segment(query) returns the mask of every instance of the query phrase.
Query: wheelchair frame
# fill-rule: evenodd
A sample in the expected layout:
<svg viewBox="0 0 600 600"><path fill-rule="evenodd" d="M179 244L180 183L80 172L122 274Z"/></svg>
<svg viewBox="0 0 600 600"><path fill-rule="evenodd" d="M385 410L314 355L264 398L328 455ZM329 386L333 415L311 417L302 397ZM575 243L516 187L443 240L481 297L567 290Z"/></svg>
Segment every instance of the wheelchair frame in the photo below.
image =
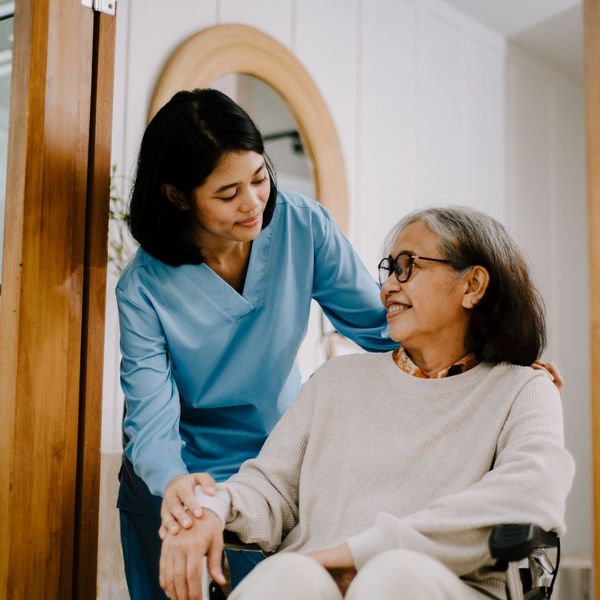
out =
<svg viewBox="0 0 600 600"><path fill-rule="evenodd" d="M560 541L556 533L545 531L532 524L505 524L494 527L490 535L489 546L492 557L496 559L496 569L507 572L507 592L508 600L545 600L551 598L560 562ZM243 544L233 532L224 531L225 549L237 551L262 551L258 544ZM226 596L217 583L211 581L209 585L209 600L226 600ZM556 560L554 564L546 552L552 548L556 548ZM523 568L518 565L526 559L529 565Z"/></svg>
<svg viewBox="0 0 600 600"><path fill-rule="evenodd" d="M553 532L547 532L532 524L507 524L494 527L490 536L489 546L492 557L497 560L497 569L507 571L507 586L508 600L543 600L551 598L560 563L560 540L557 534ZM554 564L546 552L552 548L556 548L556 559ZM519 563L526 559L528 563L527 567L519 567Z"/></svg>

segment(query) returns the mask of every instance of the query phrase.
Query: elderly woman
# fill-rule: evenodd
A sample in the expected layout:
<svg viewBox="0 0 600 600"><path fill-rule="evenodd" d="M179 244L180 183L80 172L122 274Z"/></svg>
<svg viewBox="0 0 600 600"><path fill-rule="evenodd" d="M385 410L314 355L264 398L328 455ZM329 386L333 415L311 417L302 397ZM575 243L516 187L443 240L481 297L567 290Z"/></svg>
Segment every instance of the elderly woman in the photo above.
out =
<svg viewBox="0 0 600 600"><path fill-rule="evenodd" d="M222 528L236 532L242 540L279 553L263 562L234 591L230 599L396 600L505 598L504 574L494 571L486 540L495 524L533 522L548 530L564 531L563 513L575 466L564 446L560 395L548 376L527 366L539 357L545 342L545 324L542 304L520 250L497 221L472 209L434 208L413 213L401 221L390 236L389 255L380 262L381 293L391 338L402 342L402 348L390 353L349 355L328 362L304 386L299 397L272 432L258 457L245 463L239 473L216 488L207 475L198 496L206 510L191 528L174 536L162 530L161 585L171 598L198 597L200 558L207 554L211 575L221 582Z"/></svg>

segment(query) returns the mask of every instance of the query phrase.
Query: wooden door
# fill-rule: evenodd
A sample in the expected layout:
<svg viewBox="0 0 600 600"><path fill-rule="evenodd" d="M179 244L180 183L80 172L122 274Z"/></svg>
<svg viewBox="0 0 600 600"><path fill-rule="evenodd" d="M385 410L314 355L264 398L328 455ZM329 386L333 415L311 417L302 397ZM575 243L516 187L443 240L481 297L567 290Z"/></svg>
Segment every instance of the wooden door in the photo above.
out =
<svg viewBox="0 0 600 600"><path fill-rule="evenodd" d="M584 0L585 50L586 125L587 133L588 220L589 230L589 258L591 349L592 430L594 497L594 549L595 597L600 599L600 0Z"/></svg>
<svg viewBox="0 0 600 600"><path fill-rule="evenodd" d="M85 8L79 0L17 0L15 12L2 287L0 299L0 598L39 599L95 598L95 590L101 385L109 185L114 37L114 17Z"/></svg>

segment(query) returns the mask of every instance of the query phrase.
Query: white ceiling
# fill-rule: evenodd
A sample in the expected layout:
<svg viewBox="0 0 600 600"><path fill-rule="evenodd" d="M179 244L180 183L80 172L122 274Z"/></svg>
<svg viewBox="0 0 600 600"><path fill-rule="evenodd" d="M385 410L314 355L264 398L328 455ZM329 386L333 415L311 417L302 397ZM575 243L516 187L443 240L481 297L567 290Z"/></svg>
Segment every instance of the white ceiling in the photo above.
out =
<svg viewBox="0 0 600 600"><path fill-rule="evenodd" d="M584 78L584 54L582 5L578 4L512 37L511 41L517 44L533 54L550 63L555 67L582 83Z"/></svg>
<svg viewBox="0 0 600 600"><path fill-rule="evenodd" d="M580 0L445 0L446 3L452 5L460 11L470 16L507 37L511 37L565 10L581 3Z"/></svg>
<svg viewBox="0 0 600 600"><path fill-rule="evenodd" d="M444 0L450 5L492 29L542 60L548 62L574 79L583 82L583 22L581 0Z"/></svg>

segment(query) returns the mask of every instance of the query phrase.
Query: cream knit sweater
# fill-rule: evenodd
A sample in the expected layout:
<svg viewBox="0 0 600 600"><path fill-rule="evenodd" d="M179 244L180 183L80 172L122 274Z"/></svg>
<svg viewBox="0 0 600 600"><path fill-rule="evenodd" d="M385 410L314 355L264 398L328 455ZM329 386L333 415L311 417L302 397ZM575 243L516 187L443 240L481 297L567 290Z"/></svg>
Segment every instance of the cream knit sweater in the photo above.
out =
<svg viewBox="0 0 600 600"><path fill-rule="evenodd" d="M486 542L494 524L534 522L544 528L563 532L565 501L572 482L575 465L563 445L561 401L556 388L545 374L523 366L481 364L463 374L441 379L420 379L403 373L388 354L355 354L328 361L303 387L298 398L272 432L258 457L245 463L238 474L219 486L216 498L201 501L214 510L243 541L259 543L264 550L309 551L348 542L358 570L375 554L397 547L413 549L437 559L466 580L502 597L503 575L487 568L492 563Z"/></svg>

